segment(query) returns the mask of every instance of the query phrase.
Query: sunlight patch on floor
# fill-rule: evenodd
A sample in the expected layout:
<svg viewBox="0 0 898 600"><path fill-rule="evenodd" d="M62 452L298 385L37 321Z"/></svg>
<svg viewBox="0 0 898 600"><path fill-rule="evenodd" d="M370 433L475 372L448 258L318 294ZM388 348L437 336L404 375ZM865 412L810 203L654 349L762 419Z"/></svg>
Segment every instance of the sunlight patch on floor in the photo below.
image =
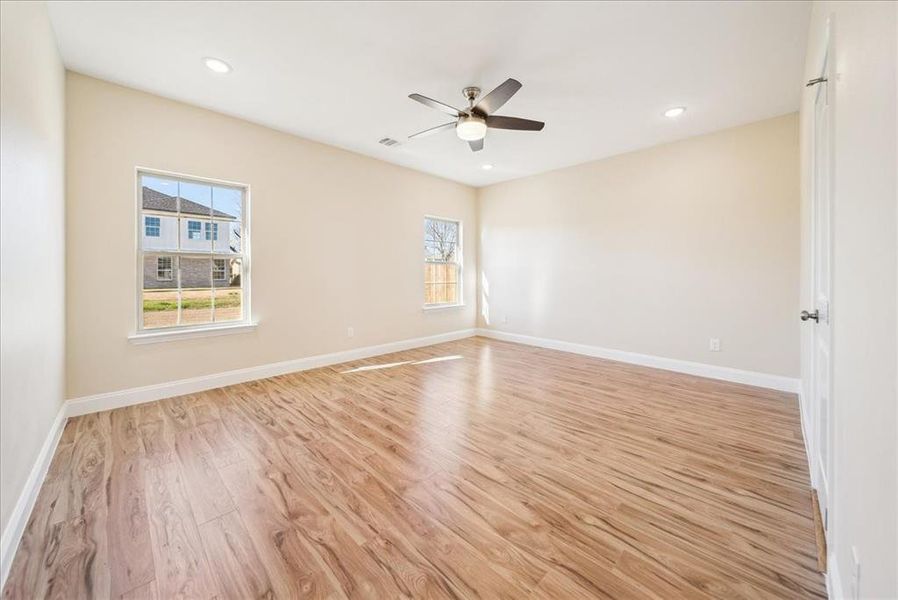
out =
<svg viewBox="0 0 898 600"><path fill-rule="evenodd" d="M416 361L404 361L374 365L367 365L343 371L340 374L344 374L369 371L376 370L387 369L409 364L414 365L427 364L462 359L462 355L447 355L449 356L437 357Z"/></svg>

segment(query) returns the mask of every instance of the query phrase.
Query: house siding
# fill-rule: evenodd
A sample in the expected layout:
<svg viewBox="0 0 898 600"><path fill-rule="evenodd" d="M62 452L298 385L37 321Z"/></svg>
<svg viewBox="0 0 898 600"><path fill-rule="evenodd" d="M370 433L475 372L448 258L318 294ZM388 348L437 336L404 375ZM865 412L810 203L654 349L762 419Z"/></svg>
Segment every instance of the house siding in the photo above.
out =
<svg viewBox="0 0 898 600"><path fill-rule="evenodd" d="M185 251L227 253L240 251L240 224L233 220L213 220L196 217L186 217L179 219L175 217L158 214L144 214L141 223L142 249L149 251L170 251L181 250ZM158 235L147 236L147 217L159 219L159 228ZM209 226L214 224L218 230L218 239L206 239L206 231ZM189 234L189 223L198 223L200 227L200 235L192 239Z"/></svg>

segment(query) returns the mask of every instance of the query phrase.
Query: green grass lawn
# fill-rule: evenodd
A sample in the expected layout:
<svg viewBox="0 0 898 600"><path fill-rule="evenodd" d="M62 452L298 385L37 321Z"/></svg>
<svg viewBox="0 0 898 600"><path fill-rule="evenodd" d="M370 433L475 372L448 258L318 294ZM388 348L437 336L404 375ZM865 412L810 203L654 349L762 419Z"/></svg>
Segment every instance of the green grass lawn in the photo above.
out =
<svg viewBox="0 0 898 600"><path fill-rule="evenodd" d="M178 309L177 299L156 300L150 299L143 301L143 312L170 311L174 311ZM181 306L182 310L212 309L212 298L211 297L193 298L183 298ZM215 304L216 308L240 307L241 303L240 292L232 292L224 296L219 296L216 300Z"/></svg>

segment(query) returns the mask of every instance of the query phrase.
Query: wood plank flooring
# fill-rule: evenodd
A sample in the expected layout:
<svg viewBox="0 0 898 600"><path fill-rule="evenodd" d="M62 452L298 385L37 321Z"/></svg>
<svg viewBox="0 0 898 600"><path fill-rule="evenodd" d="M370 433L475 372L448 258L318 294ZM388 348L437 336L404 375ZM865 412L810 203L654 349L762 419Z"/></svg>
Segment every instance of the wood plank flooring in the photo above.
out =
<svg viewBox="0 0 898 600"><path fill-rule="evenodd" d="M823 577L817 570L814 523L796 397L782 393L480 338L469 339L77 418L68 422L3 590L4 598L456 598L825 598Z"/></svg>

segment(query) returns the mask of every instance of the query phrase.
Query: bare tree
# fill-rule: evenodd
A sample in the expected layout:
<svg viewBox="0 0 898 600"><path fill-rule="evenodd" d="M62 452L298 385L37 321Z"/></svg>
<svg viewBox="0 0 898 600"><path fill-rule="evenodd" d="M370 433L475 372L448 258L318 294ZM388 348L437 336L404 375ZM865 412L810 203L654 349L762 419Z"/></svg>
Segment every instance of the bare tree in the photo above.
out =
<svg viewBox="0 0 898 600"><path fill-rule="evenodd" d="M431 219L426 219L425 224L425 240L428 252L427 253L429 260L443 261L448 262L454 260L458 239L458 224L453 222Z"/></svg>
<svg viewBox="0 0 898 600"><path fill-rule="evenodd" d="M229 242L229 247L231 252L239 253L242 240L240 225L236 224L234 228L231 230L231 234Z"/></svg>

